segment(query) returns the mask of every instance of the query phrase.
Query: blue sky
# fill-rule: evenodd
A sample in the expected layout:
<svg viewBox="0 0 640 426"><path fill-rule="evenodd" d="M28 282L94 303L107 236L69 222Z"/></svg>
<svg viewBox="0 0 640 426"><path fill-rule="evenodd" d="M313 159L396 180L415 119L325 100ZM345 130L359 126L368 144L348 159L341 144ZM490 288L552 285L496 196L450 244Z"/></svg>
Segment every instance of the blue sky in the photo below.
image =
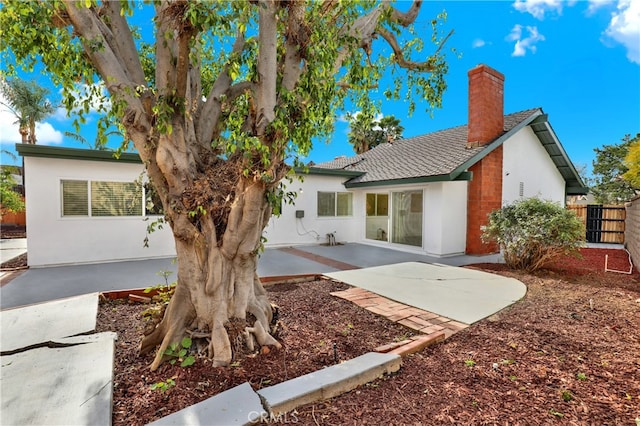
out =
<svg viewBox="0 0 640 426"><path fill-rule="evenodd" d="M624 135L640 133L640 0L605 0L573 1L549 0L519 0L515 1L425 1L416 27L428 38L430 34L430 19L445 9L448 17L443 30L454 29L454 34L447 43L447 47L455 47L461 57L448 53L449 72L446 78L448 87L443 99L443 106L430 115L419 104L411 117L407 116L407 105L402 102L384 102L381 113L398 117L405 129L404 136L409 137L463 124L467 121L467 71L482 62L505 74L505 114L540 106L548 114L551 124L574 164L590 168L595 155L594 148L619 142ZM70 119L61 111L37 126L38 144L59 146L84 147L80 143L64 136L64 131L73 131ZM353 151L347 140L347 124L340 120L330 144L317 142L307 159L318 163L342 155L352 155ZM0 141L2 148L11 151L19 136L12 114L0 111ZM95 121L91 120L82 128L82 135L91 143L95 137ZM48 80L42 74L22 77L34 79L42 86L49 86ZM18 163L6 155L2 154L2 164ZM58 93L52 86L52 98Z"/></svg>

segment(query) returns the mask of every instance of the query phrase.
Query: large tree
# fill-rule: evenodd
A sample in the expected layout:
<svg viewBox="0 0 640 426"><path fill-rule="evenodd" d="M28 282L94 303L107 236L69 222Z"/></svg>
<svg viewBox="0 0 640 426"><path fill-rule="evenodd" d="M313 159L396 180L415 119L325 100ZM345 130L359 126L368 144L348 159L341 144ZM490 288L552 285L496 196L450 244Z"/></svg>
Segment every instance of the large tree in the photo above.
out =
<svg viewBox="0 0 640 426"><path fill-rule="evenodd" d="M109 94L110 117L118 119L128 139L134 144L161 199L165 215L175 237L178 266L178 284L162 321L141 343L142 353L160 346L151 368L158 368L166 348L187 335L208 337L208 350L216 366L228 365L235 353L261 345L280 345L268 332L273 309L255 271L262 232L281 193L279 183L289 170L285 160L308 153L313 138L330 136L337 111L348 101L359 107L372 104L372 90L378 87L386 69L395 68L387 96L408 99L411 110L418 100L428 109L438 106L445 87L446 65L441 48L446 40L439 35L441 19L430 17L428 34L411 35L422 3L417 0L401 11L388 2L354 1L158 1L143 7L139 3L89 0L32 2L5 1L0 11L0 46L5 56L29 67L40 62L62 88L67 108L79 114L76 85L81 82L92 88L100 80ZM131 22L146 23L153 22L153 35L145 28L132 28ZM420 54L425 39L436 43L429 54ZM91 90L88 94L98 97L102 90Z"/></svg>
<svg viewBox="0 0 640 426"><path fill-rule="evenodd" d="M636 192L639 188L633 186L630 181L623 178L630 168L624 163L631 146L636 140L640 139L640 133L633 138L629 135L625 135L619 144L605 145L601 148L595 148L596 157L593 163L593 184L591 189L597 201L603 204L619 204L624 202L635 196Z"/></svg>
<svg viewBox="0 0 640 426"><path fill-rule="evenodd" d="M19 132L21 135L22 143L36 144L37 140L35 128L37 122L40 122L55 111L55 107L47 98L49 91L45 88L32 81L26 81L19 78L15 78L11 80L3 79L0 83L0 91L5 101L0 103L9 109L16 117L19 128Z"/></svg>
<svg viewBox="0 0 640 426"><path fill-rule="evenodd" d="M629 183L635 189L637 194L640 189L640 134L637 134L635 138L631 142L626 156L624 161L628 170L623 175L623 179Z"/></svg>

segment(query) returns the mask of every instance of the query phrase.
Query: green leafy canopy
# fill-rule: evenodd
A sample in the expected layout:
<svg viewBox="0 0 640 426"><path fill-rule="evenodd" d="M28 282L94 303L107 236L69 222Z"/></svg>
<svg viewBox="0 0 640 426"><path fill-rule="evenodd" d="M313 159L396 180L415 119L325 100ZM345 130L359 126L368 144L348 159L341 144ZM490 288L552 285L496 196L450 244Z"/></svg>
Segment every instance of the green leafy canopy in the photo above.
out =
<svg viewBox="0 0 640 426"><path fill-rule="evenodd" d="M176 62L179 58L157 58L156 54L163 43L176 42L176 31L166 31L158 35L159 23L171 13L176 23L173 27L192 35L188 39L191 68L197 70L199 81L188 82L206 97L224 73L240 89L241 82L260 83L257 67L259 51L259 15L263 2L233 1L198 1L179 3L161 10L159 2L122 1L116 7L105 2L86 0L75 5L94 12L96 30L80 37L69 14L69 3L57 0L42 2L8 0L0 10L0 46L5 76L17 75L18 66L31 71L40 63L56 85L60 87L65 108L76 116L76 127L81 124L92 105L104 113L100 125L100 138L106 137L106 129L119 126L123 133L127 133L121 122L128 107L126 93L150 98L156 128L162 133L173 132L175 114L201 120L201 99L177 97L179 93L156 72L167 60ZM252 114L253 98L246 92L222 102L224 110L210 141L199 141L213 146L215 154L224 157L245 151L265 168L278 156L307 155L313 139L330 137L338 110L344 108L346 101L358 108L380 108L375 99L382 93L389 99L404 101L411 112L419 104L427 110L440 106L447 68L443 53L439 48L428 56L424 54L425 40L441 47L446 38L441 35L444 13L431 20L431 34L399 23L392 8L373 1L352 0L334 5L315 1L304 3L304 15L295 28L289 25L293 8L288 6L277 8L279 65L285 66L288 42L296 42L302 51L302 61L294 65L301 68L301 75L295 87L285 87L285 82L278 80L275 120L269 124L269 133L277 135L277 143L267 146L247 129L247 117ZM138 57L128 59L139 64L144 73L144 80L136 84L120 81L118 75L107 76L98 60L100 55L113 45L125 46L127 36L132 38ZM358 31L349 31L360 17L380 9L377 35L363 39ZM114 11L129 22L126 31L114 24L118 17ZM396 50L382 39L405 43ZM390 77L388 87L380 87L383 76ZM232 48L241 37L241 49ZM280 78L286 70L278 68ZM80 85L91 89L81 91ZM153 14L162 10L163 15Z"/></svg>

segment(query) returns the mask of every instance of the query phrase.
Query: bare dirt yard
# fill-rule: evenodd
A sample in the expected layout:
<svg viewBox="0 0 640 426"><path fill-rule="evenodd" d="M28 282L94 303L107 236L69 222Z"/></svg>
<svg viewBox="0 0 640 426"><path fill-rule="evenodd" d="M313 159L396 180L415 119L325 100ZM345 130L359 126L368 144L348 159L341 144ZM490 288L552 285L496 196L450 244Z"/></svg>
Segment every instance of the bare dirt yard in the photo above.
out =
<svg viewBox="0 0 640 426"><path fill-rule="evenodd" d="M568 424L635 425L640 417L640 274L603 273L605 253L610 255L609 269L628 269L627 253L621 250L583 249L583 259L565 258L534 274L509 271L503 265L485 264L471 266L519 279L529 287L526 296L514 305L457 333L443 342L406 358L400 371L327 401L302 407L282 418L282 422L316 425L354 424ZM247 381L256 389L274 384L365 353L380 345L412 335L412 331L329 294L348 286L328 280L316 280L311 282L273 285L267 288L271 298L280 307L281 324L276 335L284 349L266 351L238 360L229 368L213 368L208 360L199 357L192 366L164 365L155 373L148 370L153 355L138 357L137 350L145 324L139 313L150 306L122 301L109 301L101 303L98 331L118 331L114 385L113 424L118 425L142 425Z"/></svg>

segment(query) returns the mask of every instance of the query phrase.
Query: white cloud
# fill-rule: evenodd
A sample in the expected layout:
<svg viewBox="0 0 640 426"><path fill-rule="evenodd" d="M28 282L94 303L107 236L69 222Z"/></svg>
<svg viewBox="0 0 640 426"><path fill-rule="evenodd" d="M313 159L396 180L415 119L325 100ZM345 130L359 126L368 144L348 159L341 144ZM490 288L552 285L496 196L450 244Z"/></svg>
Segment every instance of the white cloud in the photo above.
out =
<svg viewBox="0 0 640 426"><path fill-rule="evenodd" d="M617 10L612 13L612 17L608 27L605 31L605 35L611 38L624 46L627 50L627 58L632 62L640 64L640 0L620 0L617 5Z"/></svg>
<svg viewBox="0 0 640 426"><path fill-rule="evenodd" d="M478 48L482 47L486 45L486 43L484 40L480 39L475 39L472 43L472 48Z"/></svg>
<svg viewBox="0 0 640 426"><path fill-rule="evenodd" d="M13 144L22 142L21 136L19 132L19 128L16 117L4 104L0 109L0 144ZM61 144L63 140L63 133L57 130L50 124L46 122L36 123L36 131L37 143L41 145ZM0 95L0 103L4 103L4 98Z"/></svg>
<svg viewBox="0 0 640 426"><path fill-rule="evenodd" d="M529 13L539 20L543 20L546 12L554 12L561 16L563 5L563 0L516 0L513 5L516 10ZM571 5L576 2L569 2L569 5Z"/></svg>
<svg viewBox="0 0 640 426"><path fill-rule="evenodd" d="M18 125L14 123L16 122L16 117L4 107L0 111L0 143L5 144L13 144L21 142L21 136L18 131Z"/></svg>
<svg viewBox="0 0 640 426"><path fill-rule="evenodd" d="M612 3L615 1L613 0L588 0L589 5L587 11L587 15L589 16L596 12L596 11L602 7Z"/></svg>
<svg viewBox="0 0 640 426"><path fill-rule="evenodd" d="M63 141L63 133L57 130L50 124L46 122L36 123L36 131L37 143L40 145L60 145Z"/></svg>
<svg viewBox="0 0 640 426"><path fill-rule="evenodd" d="M537 49L536 43L540 41L544 41L545 37L539 33L536 26L529 26L523 27L522 25L516 24L511 31L511 33L505 38L509 41L515 41L514 50L511 56L517 57L526 55L527 50L533 53L535 53ZM523 28L527 30L528 36L522 39L523 32Z"/></svg>

